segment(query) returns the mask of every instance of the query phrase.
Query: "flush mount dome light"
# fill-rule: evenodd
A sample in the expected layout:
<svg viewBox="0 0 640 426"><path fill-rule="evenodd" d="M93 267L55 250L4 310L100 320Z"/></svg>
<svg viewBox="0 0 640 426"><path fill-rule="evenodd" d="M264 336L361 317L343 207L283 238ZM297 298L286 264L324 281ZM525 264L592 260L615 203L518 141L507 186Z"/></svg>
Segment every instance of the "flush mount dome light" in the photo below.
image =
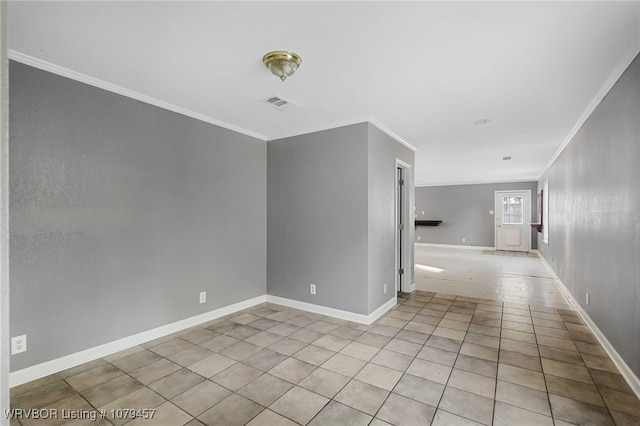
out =
<svg viewBox="0 0 640 426"><path fill-rule="evenodd" d="M263 58L264 65L275 75L283 81L294 73L300 65L302 60L300 56L293 52L281 51L274 51L266 54Z"/></svg>

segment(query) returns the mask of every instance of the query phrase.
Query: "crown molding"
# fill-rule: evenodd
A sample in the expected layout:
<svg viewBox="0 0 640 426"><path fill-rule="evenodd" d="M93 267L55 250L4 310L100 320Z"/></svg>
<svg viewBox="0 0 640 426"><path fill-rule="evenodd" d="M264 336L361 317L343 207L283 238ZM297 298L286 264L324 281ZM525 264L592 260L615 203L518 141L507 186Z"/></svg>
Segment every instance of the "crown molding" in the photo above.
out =
<svg viewBox="0 0 640 426"><path fill-rule="evenodd" d="M314 133L325 131L358 124L362 124L368 122L368 117L360 116L342 120L333 121L331 122L302 128L302 129L270 136L267 140L272 141L294 137Z"/></svg>
<svg viewBox="0 0 640 426"><path fill-rule="evenodd" d="M635 39L627 50L618 64L612 71L576 123L565 138L560 146L545 166L537 180L540 180L553 164L572 140L579 130L619 79L630 65L635 58L640 52L640 37Z"/></svg>
<svg viewBox="0 0 640 426"><path fill-rule="evenodd" d="M529 179L505 180L474 181L466 181L446 183L417 183L413 186L416 188L421 187L431 187L454 186L482 185L491 184L501 184L520 183L537 182L540 178L531 178Z"/></svg>
<svg viewBox="0 0 640 426"><path fill-rule="evenodd" d="M9 59L86 84L158 107L239 133L265 141L297 136L367 122L373 125L396 141L415 152L417 148L407 142L396 134L374 117L362 116L316 126L299 131L275 137L270 137L208 116L170 103L87 75L52 63L14 50L9 50Z"/></svg>
<svg viewBox="0 0 640 426"><path fill-rule="evenodd" d="M393 139L408 148L414 152L416 152L418 149L393 132L387 127L374 117L370 117L368 121L373 125Z"/></svg>
<svg viewBox="0 0 640 426"><path fill-rule="evenodd" d="M80 82L114 93L133 99L152 105L223 128L261 140L266 141L267 137L261 134L205 115L134 91L66 68L14 50L9 50L9 59Z"/></svg>
<svg viewBox="0 0 640 426"><path fill-rule="evenodd" d="M267 141L271 141L293 137L344 127L352 125L368 123L374 126L399 143L405 146L415 152L417 148L410 144L390 130L378 120L370 116L359 116L343 120L334 121L317 126L313 126L289 133L283 134L273 137L269 137Z"/></svg>

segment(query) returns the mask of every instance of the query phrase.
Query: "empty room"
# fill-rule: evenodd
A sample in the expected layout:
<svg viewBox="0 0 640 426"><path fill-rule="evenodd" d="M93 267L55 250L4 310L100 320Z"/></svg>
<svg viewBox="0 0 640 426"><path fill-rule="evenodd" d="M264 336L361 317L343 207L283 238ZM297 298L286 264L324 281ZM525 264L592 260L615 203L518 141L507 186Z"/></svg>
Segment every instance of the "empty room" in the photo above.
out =
<svg viewBox="0 0 640 426"><path fill-rule="evenodd" d="M640 1L118 1L0 1L0 123L0 425L554 425L639 425L640 411Z"/></svg>

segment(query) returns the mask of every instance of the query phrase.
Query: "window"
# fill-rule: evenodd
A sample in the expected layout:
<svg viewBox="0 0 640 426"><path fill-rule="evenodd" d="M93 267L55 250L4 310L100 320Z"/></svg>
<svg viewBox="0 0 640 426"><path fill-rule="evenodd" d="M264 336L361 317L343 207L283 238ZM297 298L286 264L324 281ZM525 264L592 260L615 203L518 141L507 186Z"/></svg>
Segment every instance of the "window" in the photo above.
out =
<svg viewBox="0 0 640 426"><path fill-rule="evenodd" d="M510 224L515 225L520 225L524 223L523 210L523 196L503 196L502 201L502 223L506 225Z"/></svg>
<svg viewBox="0 0 640 426"><path fill-rule="evenodd" d="M543 242L548 244L549 232L549 193L548 180L544 182L543 192L542 211L543 237Z"/></svg>

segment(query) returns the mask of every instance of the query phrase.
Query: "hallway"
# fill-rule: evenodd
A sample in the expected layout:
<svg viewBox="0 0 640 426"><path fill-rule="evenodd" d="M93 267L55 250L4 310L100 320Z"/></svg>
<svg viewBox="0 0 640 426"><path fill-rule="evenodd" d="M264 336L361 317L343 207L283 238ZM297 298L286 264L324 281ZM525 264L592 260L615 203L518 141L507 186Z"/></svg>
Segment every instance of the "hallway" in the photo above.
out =
<svg viewBox="0 0 640 426"><path fill-rule="evenodd" d="M516 302L568 309L573 309L555 283L554 278L534 252L508 252L469 247L465 248L458 248L442 246L431 246L424 244L415 244L415 278L417 290L427 291L509 302Z"/></svg>
<svg viewBox="0 0 640 426"><path fill-rule="evenodd" d="M489 254L474 250L416 246L416 276L418 291L399 297L397 306L371 326L367 326L273 304L263 304L12 389L12 408L50 408L105 413L106 418L70 424L189 425L420 425L640 425L640 403L580 316L571 308L538 258ZM113 413L128 408L155 410L153 420L114 418ZM47 421L12 421L12 425L65 424L62 419Z"/></svg>

